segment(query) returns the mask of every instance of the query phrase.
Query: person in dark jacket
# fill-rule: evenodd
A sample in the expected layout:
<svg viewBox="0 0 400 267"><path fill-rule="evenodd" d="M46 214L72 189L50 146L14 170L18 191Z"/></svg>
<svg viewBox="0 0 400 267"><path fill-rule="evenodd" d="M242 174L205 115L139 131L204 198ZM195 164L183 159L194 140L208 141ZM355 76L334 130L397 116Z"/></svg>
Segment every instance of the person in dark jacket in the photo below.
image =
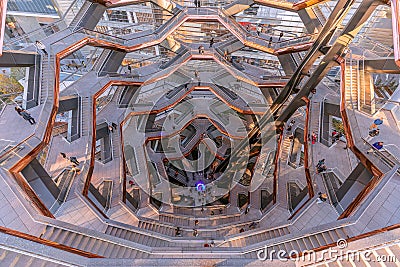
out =
<svg viewBox="0 0 400 267"><path fill-rule="evenodd" d="M369 153L374 151L374 149L379 150L381 150L383 147L383 142L376 142L372 144L372 147L374 148L369 149L367 152L368 155Z"/></svg>
<svg viewBox="0 0 400 267"><path fill-rule="evenodd" d="M35 120L27 111L23 110L20 113L20 115L32 125L36 123Z"/></svg>

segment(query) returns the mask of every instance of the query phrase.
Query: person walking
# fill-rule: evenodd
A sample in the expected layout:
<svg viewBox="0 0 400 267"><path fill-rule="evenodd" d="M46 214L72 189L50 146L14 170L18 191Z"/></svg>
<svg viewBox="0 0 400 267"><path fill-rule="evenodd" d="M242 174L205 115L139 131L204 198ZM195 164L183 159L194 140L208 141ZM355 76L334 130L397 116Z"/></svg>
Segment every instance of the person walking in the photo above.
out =
<svg viewBox="0 0 400 267"><path fill-rule="evenodd" d="M211 38L210 41L210 46L209 46L211 49L214 43L214 38Z"/></svg>
<svg viewBox="0 0 400 267"><path fill-rule="evenodd" d="M130 73L132 73L132 69L130 65L128 65L127 68L128 69Z"/></svg>
<svg viewBox="0 0 400 267"><path fill-rule="evenodd" d="M271 47L273 38L272 35L269 39L268 47Z"/></svg>
<svg viewBox="0 0 400 267"><path fill-rule="evenodd" d="M39 49L47 56L48 54L46 50L46 46L41 42L38 40L36 40L35 45L38 49Z"/></svg>
<svg viewBox="0 0 400 267"><path fill-rule="evenodd" d="M374 151L374 149L379 150L381 150L383 148L383 144L385 143L382 142L376 142L372 144L372 147L374 148L369 149L367 152L368 155L369 153Z"/></svg>
<svg viewBox="0 0 400 267"><path fill-rule="evenodd" d="M64 152L60 152L60 154L65 160L67 158L66 154Z"/></svg>

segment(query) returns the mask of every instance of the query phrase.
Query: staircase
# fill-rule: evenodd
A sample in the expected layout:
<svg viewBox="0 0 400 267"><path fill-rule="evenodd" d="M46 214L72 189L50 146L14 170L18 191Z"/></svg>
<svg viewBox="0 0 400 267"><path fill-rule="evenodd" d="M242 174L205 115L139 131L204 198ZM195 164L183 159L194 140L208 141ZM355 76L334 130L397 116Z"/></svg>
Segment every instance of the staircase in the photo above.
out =
<svg viewBox="0 0 400 267"><path fill-rule="evenodd" d="M312 102L311 104L309 128L310 129L310 133L314 132L317 136L317 141L319 140L320 134L320 128L319 130L320 125L320 121L321 119L320 115L321 109L321 102Z"/></svg>
<svg viewBox="0 0 400 267"><path fill-rule="evenodd" d="M54 56L52 55L49 57L45 55L42 55L41 60L42 60L41 79L40 95L40 99L38 104L44 104L47 98L52 96L54 87L54 74L55 76L54 67Z"/></svg>
<svg viewBox="0 0 400 267"><path fill-rule="evenodd" d="M106 240L91 236L47 225L45 231L40 238L45 239L74 248L109 258L135 258L146 257L149 255L147 253L122 245Z"/></svg>
<svg viewBox="0 0 400 267"><path fill-rule="evenodd" d="M163 247L174 246L174 244L162 239L160 236L160 238L153 236L149 234L143 234L138 231L140 230L132 231L127 229L111 226L109 225L106 230L105 233L113 236L127 240L144 245L152 247Z"/></svg>
<svg viewBox="0 0 400 267"><path fill-rule="evenodd" d="M309 236L303 236L298 238L294 238L286 241L278 242L272 245L266 246L266 251L270 251L274 250L277 252L281 250L286 251L287 253L293 250L300 252L328 245L329 244L336 244L339 239L346 239L349 237L346 231L342 228L333 229L308 235Z"/></svg>
<svg viewBox="0 0 400 267"><path fill-rule="evenodd" d="M281 159L283 161L287 161L289 155L289 151L291 146L292 140L289 139L288 136L285 136L282 143L281 154L280 160Z"/></svg>
<svg viewBox="0 0 400 267"><path fill-rule="evenodd" d="M66 16L65 21L66 19L66 23L69 23L69 27L74 28L78 26L81 20L86 14L93 3L89 1L85 1L79 0L77 1L82 3L78 3L77 7L73 7L70 11Z"/></svg>
<svg viewBox="0 0 400 267"><path fill-rule="evenodd" d="M295 63L296 68L299 67L300 63L302 62L303 58L300 52L298 53L292 53L290 54L292 59L293 59L294 65Z"/></svg>
<svg viewBox="0 0 400 267"><path fill-rule="evenodd" d="M138 227L146 230L155 232L160 233L164 235L171 236L175 236L175 233L176 227L169 226L164 224L161 224L154 222L139 221Z"/></svg>
<svg viewBox="0 0 400 267"><path fill-rule="evenodd" d="M352 107L353 109L357 109L359 108L358 89L358 68L357 64L346 64L345 71L345 97L346 105Z"/></svg>
<svg viewBox="0 0 400 267"><path fill-rule="evenodd" d="M90 131L89 127L91 126L90 120L91 122L91 113L92 111L91 98L86 96L82 96L81 99L81 137L88 136L89 136L89 131Z"/></svg>
<svg viewBox="0 0 400 267"><path fill-rule="evenodd" d="M71 3L74 1L68 0L59 0L56 2L59 10L63 15L64 17L65 15L64 20L68 26L72 21L73 21L75 16L78 12L79 10L86 1L82 0L77 0L71 7ZM69 11L67 14L66 12L69 10Z"/></svg>
<svg viewBox="0 0 400 267"><path fill-rule="evenodd" d="M118 159L120 156L121 143L120 140L119 129L117 126L117 129L113 131L111 135L112 141L112 159Z"/></svg>
<svg viewBox="0 0 400 267"><path fill-rule="evenodd" d="M253 234L249 234L243 237L237 238L232 238L226 242L221 245L223 247L242 247L266 241L267 240L290 234L288 227L284 227L280 228L276 228L271 230L259 231L258 232Z"/></svg>
<svg viewBox="0 0 400 267"><path fill-rule="evenodd" d="M70 265L57 264L53 262L42 257L39 258L39 255L37 258L27 254L24 254L24 251L17 252L13 250L8 250L1 248L0 249L0 260L1 266L16 267L20 266L29 267L36 267L59 266L68 266Z"/></svg>
<svg viewBox="0 0 400 267"><path fill-rule="evenodd" d="M314 5L312 8L313 11L318 20L322 26L325 25L325 24L327 20L321 9L319 5Z"/></svg>

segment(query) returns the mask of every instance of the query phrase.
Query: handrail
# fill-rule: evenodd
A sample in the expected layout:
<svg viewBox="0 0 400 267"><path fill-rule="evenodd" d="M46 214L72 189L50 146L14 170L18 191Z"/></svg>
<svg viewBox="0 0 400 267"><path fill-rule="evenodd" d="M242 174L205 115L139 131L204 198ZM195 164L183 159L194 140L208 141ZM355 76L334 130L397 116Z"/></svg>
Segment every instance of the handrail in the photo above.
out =
<svg viewBox="0 0 400 267"><path fill-rule="evenodd" d="M334 206L336 211L338 214L339 215L345 211L345 210L339 200L337 194L337 192L335 192L331 179L328 178L323 174L334 173L333 171L328 171L328 170L326 171L321 173L324 177L324 185L327 187L325 188L332 206ZM337 210L337 206L339 206L340 210L341 211ZM334 200L330 197L333 196L334 198ZM329 182L329 186L328 184L325 184Z"/></svg>
<svg viewBox="0 0 400 267"><path fill-rule="evenodd" d="M0 227L0 232L13 236L27 240L47 246L54 247L54 248L69 252L70 253L77 254L77 255L89 258L103 258L105 257L92 253L88 252L75 248L61 244L41 238L28 234L14 230L1 226Z"/></svg>
<svg viewBox="0 0 400 267"><path fill-rule="evenodd" d="M63 202L65 202L65 198L66 199L71 188L72 182L71 180L69 183L65 182L62 188L61 188L56 200L55 201L49 209L51 211L55 214L59 209L60 207L56 208L58 209L54 211L53 207L54 208L57 205L62 205ZM64 171L67 171L66 178L64 178L68 180L68 176L71 175L71 171L75 177L76 173L76 171L69 168L64 168L64 170L58 175L64 175ZM64 199L61 199L61 196L64 195ZM63 195L63 192L66 188L66 191Z"/></svg>
<svg viewBox="0 0 400 267"><path fill-rule="evenodd" d="M381 161L386 165L391 168L397 164L400 164L400 162L398 158L394 156L391 152L384 148L380 150L377 149L364 138L362 136L361 138L364 142L364 144L368 145L370 149L374 150L373 151L373 154L376 154ZM391 159L382 153L381 151L385 151L391 155L397 162L395 162ZM393 146L395 146L394 144ZM390 147L390 144L389 145Z"/></svg>
<svg viewBox="0 0 400 267"><path fill-rule="evenodd" d="M280 48L284 47L287 45L291 45L301 43L306 43L306 41L310 41L311 40L315 37L318 36L318 33L311 33L313 34L308 34L301 36L288 39L277 42L274 43L278 46L276 47Z"/></svg>

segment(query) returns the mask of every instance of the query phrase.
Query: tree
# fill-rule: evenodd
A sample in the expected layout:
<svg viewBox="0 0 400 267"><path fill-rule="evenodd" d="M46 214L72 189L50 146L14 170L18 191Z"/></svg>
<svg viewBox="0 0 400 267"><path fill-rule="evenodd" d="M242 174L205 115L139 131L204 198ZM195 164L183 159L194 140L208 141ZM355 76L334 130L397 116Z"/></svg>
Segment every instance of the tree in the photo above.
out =
<svg viewBox="0 0 400 267"><path fill-rule="evenodd" d="M8 77L7 75L1 74L0 75L0 94L23 93L23 87L16 79L12 77Z"/></svg>

